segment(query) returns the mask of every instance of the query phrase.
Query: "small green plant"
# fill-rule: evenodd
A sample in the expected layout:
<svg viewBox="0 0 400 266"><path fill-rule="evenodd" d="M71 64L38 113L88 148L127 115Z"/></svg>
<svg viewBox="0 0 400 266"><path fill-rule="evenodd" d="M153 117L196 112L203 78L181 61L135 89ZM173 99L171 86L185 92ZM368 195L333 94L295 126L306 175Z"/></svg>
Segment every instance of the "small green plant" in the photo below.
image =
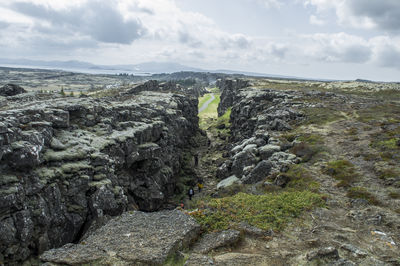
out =
<svg viewBox="0 0 400 266"><path fill-rule="evenodd" d="M324 170L324 173L327 174L340 181L338 185L336 186L341 187L349 187L358 177L359 176L355 169L353 164L350 162L346 160L336 160L338 161L334 161L328 162Z"/></svg>
<svg viewBox="0 0 400 266"><path fill-rule="evenodd" d="M66 96L63 86L60 91L60 93L62 96Z"/></svg>
<svg viewBox="0 0 400 266"><path fill-rule="evenodd" d="M298 191L309 190L314 192L318 192L320 185L319 183L315 181L312 177L312 174L305 168L304 168L302 164L298 165L292 165L287 172L282 174L289 178L290 182L287 184L286 189L291 190L293 189Z"/></svg>
<svg viewBox="0 0 400 266"><path fill-rule="evenodd" d="M348 189L347 196L350 198L359 199L363 199L367 200L370 204L379 205L379 202L374 195L366 190L365 188L361 187L352 187Z"/></svg>
<svg viewBox="0 0 400 266"><path fill-rule="evenodd" d="M73 91L71 91L70 94L71 97L75 96L74 95Z"/></svg>

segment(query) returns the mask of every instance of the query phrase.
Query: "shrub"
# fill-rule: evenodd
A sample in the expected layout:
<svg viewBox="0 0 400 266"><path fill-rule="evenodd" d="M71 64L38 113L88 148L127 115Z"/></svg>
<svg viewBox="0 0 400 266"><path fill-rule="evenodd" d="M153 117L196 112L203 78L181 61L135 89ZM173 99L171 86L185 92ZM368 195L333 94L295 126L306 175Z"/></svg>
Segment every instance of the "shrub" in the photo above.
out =
<svg viewBox="0 0 400 266"><path fill-rule="evenodd" d="M282 230L288 222L297 217L305 210L318 206L323 206L324 202L319 194L308 191L295 191L293 192L285 192L277 194L253 195L240 192L234 196L216 199L212 199L206 204L207 209L203 211L193 213L194 218L208 231L224 230L233 227L241 222L245 222L249 224L265 230L272 229L276 231Z"/></svg>
<svg viewBox="0 0 400 266"><path fill-rule="evenodd" d="M340 181L338 185L336 186L343 187L349 187L353 181L354 182L358 177L358 174L355 169L353 164L350 162L346 160L336 160L338 161L334 161L328 162L324 170L324 173L327 174Z"/></svg>
<svg viewBox="0 0 400 266"><path fill-rule="evenodd" d="M347 195L348 197L356 199L363 199L367 200L370 204L378 205L379 203L379 202L374 195L366 190L365 188L361 187L353 187L348 190Z"/></svg>

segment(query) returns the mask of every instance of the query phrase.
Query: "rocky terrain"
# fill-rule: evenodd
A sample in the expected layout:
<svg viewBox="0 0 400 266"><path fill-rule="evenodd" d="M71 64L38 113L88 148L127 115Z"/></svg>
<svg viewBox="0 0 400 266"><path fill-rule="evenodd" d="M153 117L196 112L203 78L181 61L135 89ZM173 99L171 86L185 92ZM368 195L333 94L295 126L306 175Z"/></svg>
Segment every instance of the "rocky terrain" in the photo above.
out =
<svg viewBox="0 0 400 266"><path fill-rule="evenodd" d="M358 86L342 87L323 82L274 80L258 78L234 79L224 78L217 81L218 89L212 89L213 97L204 96L199 102L207 104L198 115L198 97L207 92L203 87L186 88L174 82L162 82L154 80L105 93L101 91L85 96L77 97L31 92L0 98L0 261L6 264L18 264L29 259L29 264L62 265L296 265L399 265L400 171L400 93L395 84L385 84L357 81ZM195 185L199 177L205 184L201 192L196 191L193 200L188 200L186 193L188 188ZM185 209L165 210L182 204ZM196 155L199 159L198 165L192 161Z"/></svg>
<svg viewBox="0 0 400 266"><path fill-rule="evenodd" d="M158 210L176 191L177 175L182 167L183 151L189 144L190 139L198 132L197 99L177 94L154 92L143 92L135 95L127 95L98 99L89 97L83 98L71 97L67 98L48 94L27 93L2 99L3 104L0 113L0 164L1 178L0 201L0 243L1 262L23 261L33 254L39 254L48 249L78 240L94 220L103 216L116 216L127 210L138 209L148 211Z"/></svg>

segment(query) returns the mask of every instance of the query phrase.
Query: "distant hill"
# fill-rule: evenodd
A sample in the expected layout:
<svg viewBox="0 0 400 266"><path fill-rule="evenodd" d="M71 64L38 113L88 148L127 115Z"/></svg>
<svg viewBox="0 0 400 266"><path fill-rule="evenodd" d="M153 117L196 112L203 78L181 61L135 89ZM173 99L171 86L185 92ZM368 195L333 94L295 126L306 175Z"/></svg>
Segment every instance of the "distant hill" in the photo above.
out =
<svg viewBox="0 0 400 266"><path fill-rule="evenodd" d="M206 71L201 69L187 66L176 63L162 62L150 62L138 64L126 65L96 65L91 63L74 60L66 61L44 61L40 60L18 59L10 59L0 58L0 65L7 66L14 66L38 68L45 68L67 70L72 70L97 74L101 73L110 74L122 73L139 74L169 73L184 71L190 71L201 72Z"/></svg>
<svg viewBox="0 0 400 266"><path fill-rule="evenodd" d="M219 73L233 75L242 75L258 77L265 77L283 79L312 80L314 79L310 79L292 76L270 74L223 69L217 70L207 70L188 66L172 62L149 62L137 64L107 65L97 65L90 63L76 60L62 61L48 61L24 59L12 59L0 58L0 66L10 67L31 68L36 68L53 69L95 74L114 74L125 73L137 75L145 75L159 74L163 73L168 74L178 72L202 72Z"/></svg>

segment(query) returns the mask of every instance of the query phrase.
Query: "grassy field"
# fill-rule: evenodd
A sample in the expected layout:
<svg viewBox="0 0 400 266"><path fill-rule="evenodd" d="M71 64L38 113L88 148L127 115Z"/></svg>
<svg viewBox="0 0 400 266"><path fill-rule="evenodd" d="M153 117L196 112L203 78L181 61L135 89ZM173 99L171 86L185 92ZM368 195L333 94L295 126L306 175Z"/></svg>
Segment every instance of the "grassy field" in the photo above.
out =
<svg viewBox="0 0 400 266"><path fill-rule="evenodd" d="M217 120L218 116L217 111L218 105L220 101L220 94L214 94L215 98L215 100L210 103L207 108L202 111L199 115L199 119L200 119L199 125L201 129L205 130L211 125L214 120ZM205 94L203 97L199 98L199 108L207 101L211 98L211 94Z"/></svg>

